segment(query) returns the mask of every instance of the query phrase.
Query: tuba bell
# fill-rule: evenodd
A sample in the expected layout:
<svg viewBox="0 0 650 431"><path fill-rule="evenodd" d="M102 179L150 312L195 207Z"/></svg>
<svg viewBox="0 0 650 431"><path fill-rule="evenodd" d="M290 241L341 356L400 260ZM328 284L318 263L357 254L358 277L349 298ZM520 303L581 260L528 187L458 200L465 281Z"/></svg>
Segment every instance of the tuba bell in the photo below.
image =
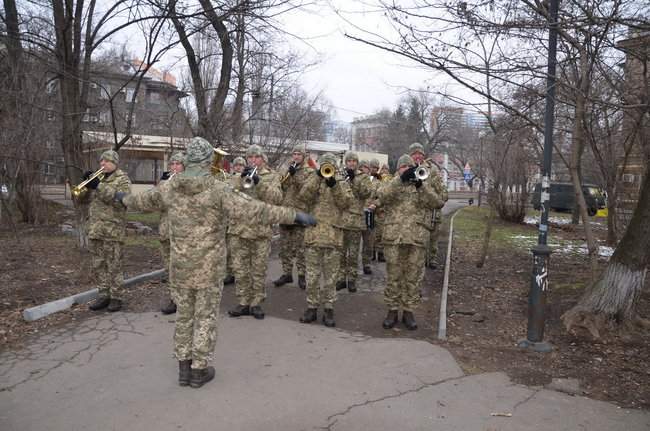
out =
<svg viewBox="0 0 650 431"><path fill-rule="evenodd" d="M226 173L223 167L223 160L225 156L230 154L219 148L214 148L214 153L211 166L211 172L212 176L221 176Z"/></svg>
<svg viewBox="0 0 650 431"><path fill-rule="evenodd" d="M92 181L96 178L99 178L100 182L104 176L104 169L103 167L99 169L88 178L76 186L71 189L71 193L74 199L78 199L82 198L87 194L88 190L86 186Z"/></svg>

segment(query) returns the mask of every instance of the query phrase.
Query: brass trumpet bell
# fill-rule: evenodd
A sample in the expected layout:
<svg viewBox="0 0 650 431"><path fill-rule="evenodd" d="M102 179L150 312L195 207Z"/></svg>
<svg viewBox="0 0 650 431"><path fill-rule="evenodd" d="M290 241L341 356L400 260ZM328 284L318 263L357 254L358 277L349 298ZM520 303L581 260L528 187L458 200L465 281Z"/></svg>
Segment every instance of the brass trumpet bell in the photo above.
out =
<svg viewBox="0 0 650 431"><path fill-rule="evenodd" d="M333 177L336 173L336 167L333 165L329 163L324 163L326 164L321 165L320 170L319 168L320 173L323 178L328 178Z"/></svg>
<svg viewBox="0 0 650 431"><path fill-rule="evenodd" d="M101 181L104 177L104 168L100 168L88 178L76 186L71 189L71 193L74 199L79 199L83 197L87 194L88 190L86 186L97 177Z"/></svg>

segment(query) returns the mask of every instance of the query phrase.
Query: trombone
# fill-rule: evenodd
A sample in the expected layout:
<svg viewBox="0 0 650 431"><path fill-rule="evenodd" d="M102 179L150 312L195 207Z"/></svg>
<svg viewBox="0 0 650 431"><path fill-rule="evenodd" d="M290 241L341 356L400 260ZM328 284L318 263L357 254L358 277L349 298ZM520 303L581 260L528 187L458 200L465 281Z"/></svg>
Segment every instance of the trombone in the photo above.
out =
<svg viewBox="0 0 650 431"><path fill-rule="evenodd" d="M244 189L248 189L252 188L255 184L253 178L256 174L258 168L256 167L251 171L247 174L247 175L243 177L243 186L242 186Z"/></svg>
<svg viewBox="0 0 650 431"><path fill-rule="evenodd" d="M103 167L99 169L88 178L76 186L71 189L71 193L74 198L77 199L84 197L89 190L85 187L96 178L99 178L100 182L104 176L104 169Z"/></svg>

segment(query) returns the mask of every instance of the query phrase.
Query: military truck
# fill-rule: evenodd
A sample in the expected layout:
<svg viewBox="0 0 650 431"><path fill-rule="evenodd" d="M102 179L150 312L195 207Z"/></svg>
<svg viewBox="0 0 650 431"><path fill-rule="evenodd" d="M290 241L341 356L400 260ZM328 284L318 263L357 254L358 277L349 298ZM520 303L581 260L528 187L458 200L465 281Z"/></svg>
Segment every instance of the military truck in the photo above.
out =
<svg viewBox="0 0 650 431"><path fill-rule="evenodd" d="M550 209L558 211L572 211L576 205L574 187L572 183L551 183L550 190ZM589 216L595 216L598 210L606 207L606 201L605 194L601 187L594 185L588 185L586 184L582 186L583 194L585 198L587 206L587 211ZM540 201L541 195L541 184L537 182L532 197L532 205L537 210L541 209Z"/></svg>

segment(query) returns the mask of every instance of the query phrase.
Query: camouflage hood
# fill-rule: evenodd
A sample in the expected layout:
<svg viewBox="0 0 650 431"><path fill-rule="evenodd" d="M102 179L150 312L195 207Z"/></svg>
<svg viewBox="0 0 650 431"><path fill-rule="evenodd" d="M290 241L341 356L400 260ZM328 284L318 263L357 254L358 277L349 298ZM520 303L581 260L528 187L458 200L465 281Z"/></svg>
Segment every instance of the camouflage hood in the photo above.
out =
<svg viewBox="0 0 650 431"><path fill-rule="evenodd" d="M193 196L206 190L210 187L210 183L209 179L211 178L208 171L204 169L204 175L185 175L184 172L177 175L174 178L170 183L171 189L180 194Z"/></svg>

